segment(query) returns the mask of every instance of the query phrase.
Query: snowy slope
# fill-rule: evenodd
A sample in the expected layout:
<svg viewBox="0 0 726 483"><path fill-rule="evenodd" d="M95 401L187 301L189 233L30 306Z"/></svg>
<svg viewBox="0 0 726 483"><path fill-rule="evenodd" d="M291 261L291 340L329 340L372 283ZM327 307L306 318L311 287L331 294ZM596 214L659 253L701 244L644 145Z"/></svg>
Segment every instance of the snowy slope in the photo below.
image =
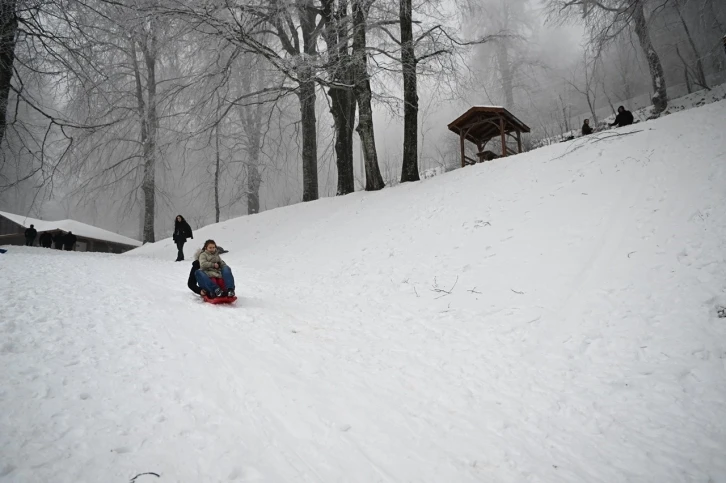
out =
<svg viewBox="0 0 726 483"><path fill-rule="evenodd" d="M199 229L186 249L187 256L209 236L231 252L223 256L235 271L240 299L236 307L205 306L185 286L190 263L174 263L175 248L169 239L117 256L14 247L0 258L0 286L6 295L0 303L0 482L121 482L147 471L137 482L244 481L285 482L726 482L726 319L717 318L717 306L725 304L726 184L725 101L615 131L610 131L391 189L296 205Z"/></svg>

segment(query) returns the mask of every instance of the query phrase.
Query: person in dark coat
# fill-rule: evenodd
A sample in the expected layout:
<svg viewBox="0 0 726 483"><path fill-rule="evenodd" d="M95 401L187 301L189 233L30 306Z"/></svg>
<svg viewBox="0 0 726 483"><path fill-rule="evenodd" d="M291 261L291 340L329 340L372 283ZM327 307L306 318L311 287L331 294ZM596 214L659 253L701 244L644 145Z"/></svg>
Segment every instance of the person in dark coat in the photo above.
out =
<svg viewBox="0 0 726 483"><path fill-rule="evenodd" d="M589 119L585 119L582 126L581 130L582 136L586 136L593 133L593 129L590 125L589 123Z"/></svg>
<svg viewBox="0 0 726 483"><path fill-rule="evenodd" d="M200 264L198 259L195 259L192 264L192 268L189 275L188 282L188 288L197 294L202 296L206 295L206 291L199 286L196 279L195 272L200 269Z"/></svg>
<svg viewBox="0 0 726 483"><path fill-rule="evenodd" d="M181 215L177 215L175 222L175 226L173 235L173 239L176 244L178 249L178 253L176 261L184 261L184 256L183 247L186 242L187 238L193 239L193 235L191 227Z"/></svg>
<svg viewBox="0 0 726 483"><path fill-rule="evenodd" d="M75 244L77 240L76 236L70 231L63 237L63 245L65 250L68 251L73 251L74 249Z"/></svg>
<svg viewBox="0 0 726 483"><path fill-rule="evenodd" d="M58 232L53 236L54 248L57 249L62 250L63 246L64 236L62 232Z"/></svg>
<svg viewBox="0 0 726 483"><path fill-rule="evenodd" d="M43 232L40 237L39 240L40 245L45 248L51 248L53 241L51 234L48 232Z"/></svg>
<svg viewBox="0 0 726 483"><path fill-rule="evenodd" d="M35 239L37 235L37 230L35 229L33 224L31 224L29 228L25 230L25 238L26 242L25 245L28 246L33 246Z"/></svg>
<svg viewBox="0 0 726 483"><path fill-rule="evenodd" d="M618 113L613 123L609 124L611 127L616 125L621 127L633 124L634 120L633 114L629 111L628 111L622 106L618 106Z"/></svg>

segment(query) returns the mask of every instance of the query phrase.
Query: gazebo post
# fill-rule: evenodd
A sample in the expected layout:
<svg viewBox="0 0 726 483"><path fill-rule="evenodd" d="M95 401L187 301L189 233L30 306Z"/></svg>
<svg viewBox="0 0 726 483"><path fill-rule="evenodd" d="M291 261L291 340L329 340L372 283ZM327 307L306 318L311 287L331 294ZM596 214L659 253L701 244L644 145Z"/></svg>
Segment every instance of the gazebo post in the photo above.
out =
<svg viewBox="0 0 726 483"><path fill-rule="evenodd" d="M501 136L502 152L502 157L506 157L507 156L506 147L505 126L504 122L504 118L500 115L500 132Z"/></svg>
<svg viewBox="0 0 726 483"><path fill-rule="evenodd" d="M516 132L517 136L517 140L518 148L519 153L522 153L521 130L520 132L519 128Z"/></svg>
<svg viewBox="0 0 726 483"><path fill-rule="evenodd" d="M465 167L465 143L464 130L460 128L460 141L461 161L461 168Z"/></svg>

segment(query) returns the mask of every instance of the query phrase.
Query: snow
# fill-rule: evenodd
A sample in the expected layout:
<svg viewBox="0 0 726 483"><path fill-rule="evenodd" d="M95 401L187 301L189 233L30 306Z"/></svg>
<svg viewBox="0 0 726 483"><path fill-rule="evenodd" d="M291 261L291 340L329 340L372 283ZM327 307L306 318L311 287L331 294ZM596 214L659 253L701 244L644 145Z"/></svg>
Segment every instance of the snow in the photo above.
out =
<svg viewBox="0 0 726 483"><path fill-rule="evenodd" d="M70 219L54 221L47 221L0 211L0 215L26 228L33 224L38 233L46 231L61 230L65 232L71 231L77 236L135 246L143 245L137 240L100 228Z"/></svg>
<svg viewBox="0 0 726 483"><path fill-rule="evenodd" d="M723 131L726 101L690 110L373 193L360 193L283 208L202 228L185 248L188 256L209 237L231 251L223 256L235 272L239 299L235 307L203 304L185 286L190 264L172 262L177 252L170 238L118 256L14 247L0 257L2 300L0 304L0 482L79 482L126 481L146 471L136 482L406 482L710 482L726 481L726 320L717 316L726 301L726 149Z"/></svg>
<svg viewBox="0 0 726 483"><path fill-rule="evenodd" d="M667 109L659 116L666 116L679 111L690 109L716 102L726 99L726 84L722 84L713 87L709 90L704 89L669 100ZM587 118L591 118L591 113L585 113L576 117L576 128L560 135L540 140L537 145L542 146L558 142L571 137L577 137L581 136L581 120ZM610 107L606 107L597 109L599 124L596 129L608 129L607 124L614 122L616 115ZM654 107L650 104L646 106L632 111L636 123L650 119L654 114ZM614 107L620 105L627 106L633 104L637 104L636 98L620 103L616 103ZM649 102L658 97L657 93L649 98Z"/></svg>

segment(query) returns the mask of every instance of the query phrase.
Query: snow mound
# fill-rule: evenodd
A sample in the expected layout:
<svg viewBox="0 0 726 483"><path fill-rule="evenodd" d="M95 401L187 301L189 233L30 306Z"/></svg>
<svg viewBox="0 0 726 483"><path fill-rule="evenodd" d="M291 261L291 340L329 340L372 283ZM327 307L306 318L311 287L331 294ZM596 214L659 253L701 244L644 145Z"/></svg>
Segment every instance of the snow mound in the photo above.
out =
<svg viewBox="0 0 726 483"><path fill-rule="evenodd" d="M0 304L0 482L127 481L139 473L156 472L145 481L388 482L581 482L726 481L726 319L718 317L726 303L726 148L723 132L726 101L710 105L374 193L361 193L292 206L201 228L185 249L188 256L208 237L223 245L237 280L238 307L214 307L201 303L185 286L190 264L173 262L177 250L169 238L118 256L14 247L0 257L2 300Z"/></svg>

